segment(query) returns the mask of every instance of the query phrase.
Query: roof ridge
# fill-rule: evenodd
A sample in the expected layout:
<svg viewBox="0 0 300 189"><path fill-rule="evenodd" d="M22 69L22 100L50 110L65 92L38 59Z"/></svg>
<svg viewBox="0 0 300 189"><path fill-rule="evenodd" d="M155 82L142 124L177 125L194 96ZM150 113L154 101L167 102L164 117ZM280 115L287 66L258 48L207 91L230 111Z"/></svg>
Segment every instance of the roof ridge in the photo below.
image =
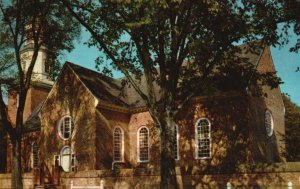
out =
<svg viewBox="0 0 300 189"><path fill-rule="evenodd" d="M111 77L104 75L100 73L81 66L76 66L78 65L68 62L66 62L66 64L78 78L80 81L85 87L95 98L100 99L104 98L104 99L108 100L108 102L113 104L117 102L117 105L128 106L127 101L125 101L120 98L121 92L122 87L120 81L117 80ZM101 94L98 92L102 91ZM101 86L101 88L98 87ZM116 102L111 102L114 101Z"/></svg>
<svg viewBox="0 0 300 189"><path fill-rule="evenodd" d="M69 64L71 67L74 66L79 68L80 69L84 69L95 73L99 75L100 76L115 80L115 81L119 81L118 79L108 76L102 73L97 71L83 66L69 61L66 61L65 64ZM74 70L75 72L77 71L75 70Z"/></svg>

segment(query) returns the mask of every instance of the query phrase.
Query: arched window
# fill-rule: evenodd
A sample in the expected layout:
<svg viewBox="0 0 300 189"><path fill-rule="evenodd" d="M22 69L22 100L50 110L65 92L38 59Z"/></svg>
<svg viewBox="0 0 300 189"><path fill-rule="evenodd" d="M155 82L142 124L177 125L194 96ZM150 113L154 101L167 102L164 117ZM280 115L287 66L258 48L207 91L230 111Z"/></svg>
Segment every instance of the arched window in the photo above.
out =
<svg viewBox="0 0 300 189"><path fill-rule="evenodd" d="M72 117L68 116L66 116L64 117L60 120L58 129L60 137L65 140L69 139L72 135L74 127L74 125Z"/></svg>
<svg viewBox="0 0 300 189"><path fill-rule="evenodd" d="M174 148L175 160L179 160L179 138L178 127L179 126L175 125L175 138L176 136L174 143Z"/></svg>
<svg viewBox="0 0 300 189"><path fill-rule="evenodd" d="M72 171L72 172L76 171L77 167L77 165L76 154L71 152L73 151L71 149L69 146L64 146L60 152L60 154L58 155L54 155L54 166L61 166L63 170L63 171L68 172Z"/></svg>
<svg viewBox="0 0 300 189"><path fill-rule="evenodd" d="M274 123L272 113L268 110L266 110L265 113L265 125L267 136L270 137L273 135Z"/></svg>
<svg viewBox="0 0 300 189"><path fill-rule="evenodd" d="M31 149L31 168L37 167L38 165L38 146L36 142L34 142L33 144L32 142Z"/></svg>
<svg viewBox="0 0 300 189"><path fill-rule="evenodd" d="M211 126L209 120L205 118L200 118L196 123L196 158L201 159L211 158Z"/></svg>
<svg viewBox="0 0 300 189"><path fill-rule="evenodd" d="M120 127L116 127L114 130L113 140L114 142L114 152L113 156L114 158L114 162L123 162L124 160L124 135L123 131Z"/></svg>
<svg viewBox="0 0 300 189"><path fill-rule="evenodd" d="M63 147L60 153L60 160L61 166L65 172L69 172L70 171L71 163L71 150L70 146L66 146L64 147Z"/></svg>
<svg viewBox="0 0 300 189"><path fill-rule="evenodd" d="M149 131L147 127L143 126L138 131L138 161L141 162L148 162L149 160Z"/></svg>

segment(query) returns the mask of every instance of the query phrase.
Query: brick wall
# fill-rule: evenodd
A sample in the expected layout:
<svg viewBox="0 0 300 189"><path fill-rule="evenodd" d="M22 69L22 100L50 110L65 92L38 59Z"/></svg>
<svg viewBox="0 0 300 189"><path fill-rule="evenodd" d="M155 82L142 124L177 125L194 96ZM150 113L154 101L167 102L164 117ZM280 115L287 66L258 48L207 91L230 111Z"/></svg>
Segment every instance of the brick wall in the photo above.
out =
<svg viewBox="0 0 300 189"><path fill-rule="evenodd" d="M284 106L281 95L280 89L278 88L271 89L270 87L266 86L260 88L251 86L249 92L248 100L249 104L249 114L250 138L251 138L250 142L252 147L253 157L256 162L273 162L284 161L283 153L285 149L283 137L285 133L284 118ZM263 53L257 68L258 72L262 73L271 72L275 72L275 69L272 60L269 48L266 48ZM264 116L266 110L269 110L272 114L274 122L274 131L272 136L267 136L266 132L266 128L264 124ZM263 94L262 96L257 96L254 91L258 91L256 90L260 89ZM251 93L254 92L254 95Z"/></svg>
<svg viewBox="0 0 300 189"><path fill-rule="evenodd" d="M48 98L41 112L41 132L39 144L40 144L40 159L46 163L49 169L54 165L54 156L59 155L64 146L70 146L73 154L75 152L78 163L77 169L80 171L95 169L96 159L95 155L96 151L96 142L95 135L96 131L95 114L95 99L91 94L81 83L75 75L70 71L62 73L63 77L60 77L49 94ZM60 121L64 116L71 116L74 122L74 130L71 137L68 139L63 139L58 132L58 128Z"/></svg>
<svg viewBox="0 0 300 189"><path fill-rule="evenodd" d="M232 188L248 188L287 189L288 182L293 182L293 189L300 189L300 162L294 162L292 163L267 164L245 165L241 166L235 173L229 174L216 173L214 174L206 174L202 173L194 174L184 174L185 167L178 167L176 168L178 183L180 189L209 188L226 188L227 183L230 182ZM71 179L75 185L86 186L98 185L99 186L101 182L104 186L104 189L127 189L131 188L138 189L148 189L159 188L159 172L149 169L146 171L130 169L121 169L123 170L108 171L110 170L102 171L94 171L80 172L68 174L62 174L61 188L70 188Z"/></svg>
<svg viewBox="0 0 300 189"><path fill-rule="evenodd" d="M233 188L246 188L287 189L288 182L292 182L293 186L293 189L300 189L300 162L291 163L268 165L264 164L256 165L252 173L247 173L247 171L240 170L240 172L233 174L192 174L184 175L181 168L177 167L176 171L179 177L177 177L180 189L208 188L225 189L228 181ZM148 170L147 174L141 171L137 172L132 169L121 169L123 170L107 171L83 171L75 173L65 174L67 173L62 173L61 178L61 183L59 189L69 188L72 180L73 184L79 186L91 186L103 184L105 189L152 189L159 188L159 180L160 178L156 171L152 172ZM11 188L11 174L0 174L0 189L7 189ZM33 178L32 174L28 173L23 175L23 181L24 189L33 189Z"/></svg>
<svg viewBox="0 0 300 189"><path fill-rule="evenodd" d="M50 90L50 87L37 86L37 85L29 88L27 95L25 104L23 118L25 122L29 116L42 101L45 100ZM15 124L16 115L17 111L18 103L18 96L16 92L17 91L9 91L8 102L8 114L10 119L13 124Z"/></svg>
<svg viewBox="0 0 300 189"><path fill-rule="evenodd" d="M37 144L39 139L40 133L41 132L38 131L34 132L24 133L22 139L21 158L22 164L22 168L23 172L28 172L32 171L31 163L32 159L31 160L32 149L32 145L35 141ZM11 166L12 160L12 144L10 141L9 137L8 136L8 140L6 160L7 165L6 166L6 173L10 173L12 168Z"/></svg>
<svg viewBox="0 0 300 189"><path fill-rule="evenodd" d="M0 174L0 189L11 189L11 174ZM23 174L23 189L33 189L33 175L30 173L25 173L27 174Z"/></svg>

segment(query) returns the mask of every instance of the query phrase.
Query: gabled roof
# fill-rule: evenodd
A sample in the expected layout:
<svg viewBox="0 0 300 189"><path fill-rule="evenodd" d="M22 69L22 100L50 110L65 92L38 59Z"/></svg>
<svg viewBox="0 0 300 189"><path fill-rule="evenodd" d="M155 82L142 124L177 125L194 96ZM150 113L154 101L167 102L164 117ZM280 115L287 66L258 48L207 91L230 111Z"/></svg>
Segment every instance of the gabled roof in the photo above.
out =
<svg viewBox="0 0 300 189"><path fill-rule="evenodd" d="M100 73L83 67L67 61L63 67L63 70L67 68L72 69L73 73L77 75L79 79L82 83L92 94L95 97L100 101L104 102L108 104L126 109L144 107L145 104L133 87L129 85L122 86L122 79L115 79L104 75ZM257 52L252 51L248 49L249 44L244 44L239 46L241 49L241 53L238 54L239 57L247 59L249 63L256 67L258 64L262 53L264 49L262 46L255 51ZM32 113L28 119L25 124L26 130L27 132L39 130L40 128L40 122L39 113L43 106L43 101ZM146 85L145 78L146 77L142 76L141 81L137 81L141 89L146 93ZM156 93L159 94L158 86L154 88L156 88ZM256 41L255 43L260 43Z"/></svg>
<svg viewBox="0 0 300 189"><path fill-rule="evenodd" d="M262 41L259 40L244 44L238 46L241 51L238 55L238 57L247 59L249 63L255 66L257 66L256 65L260 59L261 54L265 48L265 45L263 45Z"/></svg>
<svg viewBox="0 0 300 189"><path fill-rule="evenodd" d="M44 102L44 101L40 103L34 110L30 115L24 124L24 128L23 131L24 133L36 131L39 131L41 126L41 123L39 115L41 109Z"/></svg>
<svg viewBox="0 0 300 189"><path fill-rule="evenodd" d="M100 73L69 62L66 62L65 66L69 66L79 78L83 83L92 93L98 99L114 105L126 108L137 108L145 106L144 101L130 84L122 88L122 79L115 79L104 75ZM261 41L255 41L250 43L241 45L238 47L242 50L238 55L239 58L247 59L247 63L248 63L256 67L259 62L262 53L265 48L261 45ZM140 81L136 81L143 92L147 95L147 91L146 80L143 74ZM159 96L159 90L158 86L154 86L156 94ZM253 50L252 46L259 47Z"/></svg>
<svg viewBox="0 0 300 189"><path fill-rule="evenodd" d="M122 92L122 86L121 81L104 75L100 73L83 67L66 61L65 66L66 66L70 67L79 78L84 85L91 91L94 96L100 100L119 106L124 107L128 107L124 94Z"/></svg>

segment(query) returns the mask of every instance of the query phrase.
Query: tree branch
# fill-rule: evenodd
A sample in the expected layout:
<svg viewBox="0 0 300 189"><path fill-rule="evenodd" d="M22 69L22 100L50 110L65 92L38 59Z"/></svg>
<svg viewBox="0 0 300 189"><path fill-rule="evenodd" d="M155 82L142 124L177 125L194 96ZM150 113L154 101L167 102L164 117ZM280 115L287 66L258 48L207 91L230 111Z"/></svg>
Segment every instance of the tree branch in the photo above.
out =
<svg viewBox="0 0 300 189"><path fill-rule="evenodd" d="M2 91L2 86L0 83L0 121L2 121L2 125L3 125L5 129L8 133L10 137L15 137L14 128L12 126L11 122L9 121L7 107L3 100Z"/></svg>
<svg viewBox="0 0 300 189"><path fill-rule="evenodd" d="M59 0L64 4L62 5L66 6L70 13L89 31L93 37L99 44L104 51L108 56L114 63L115 66L124 74L136 91L141 97L145 102L148 106L149 104L149 100L148 98L142 91L126 69L122 64L122 62L116 58L106 45L99 35L89 26L89 24L84 21L70 6L69 2L65 0Z"/></svg>

